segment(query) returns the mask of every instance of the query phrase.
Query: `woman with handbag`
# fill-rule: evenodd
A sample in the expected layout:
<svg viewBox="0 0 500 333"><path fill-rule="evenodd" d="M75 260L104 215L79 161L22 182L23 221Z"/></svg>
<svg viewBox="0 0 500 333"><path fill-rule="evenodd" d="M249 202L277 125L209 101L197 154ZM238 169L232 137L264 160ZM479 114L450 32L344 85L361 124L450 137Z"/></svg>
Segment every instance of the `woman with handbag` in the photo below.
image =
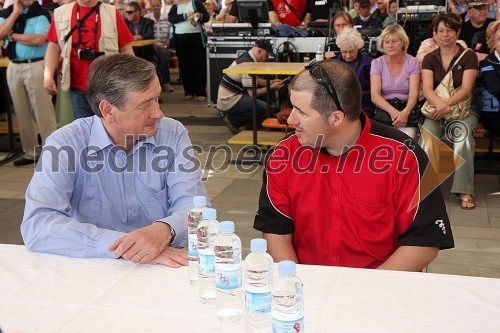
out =
<svg viewBox="0 0 500 333"><path fill-rule="evenodd" d="M393 25L384 29L379 38L379 49L386 54L372 61L370 74L371 98L376 107L374 120L387 125L396 127L403 132L413 138L418 134L418 127L422 119L416 107L418 102L420 82L420 68L418 60L407 53L409 43L409 39L404 29L399 25Z"/></svg>
<svg viewBox="0 0 500 333"><path fill-rule="evenodd" d="M455 170L451 192L460 195L462 209L472 209L476 206L473 200L474 188L474 156L475 142L473 134L478 122L478 117L474 109L470 108L470 99L478 72L478 61L475 52L469 49L465 49L457 43L460 30L460 22L451 14L440 14L436 20L435 31L440 47L424 57L422 64L422 71L423 93L427 101L422 108L422 112L426 117L423 126L433 136L440 138L443 132L442 125L445 125L445 133L453 144L454 153L464 159L464 163ZM437 173L439 173L439 148L422 139L422 145L428 154ZM460 122L445 123L451 120L459 120ZM444 97L447 92L449 97Z"/></svg>

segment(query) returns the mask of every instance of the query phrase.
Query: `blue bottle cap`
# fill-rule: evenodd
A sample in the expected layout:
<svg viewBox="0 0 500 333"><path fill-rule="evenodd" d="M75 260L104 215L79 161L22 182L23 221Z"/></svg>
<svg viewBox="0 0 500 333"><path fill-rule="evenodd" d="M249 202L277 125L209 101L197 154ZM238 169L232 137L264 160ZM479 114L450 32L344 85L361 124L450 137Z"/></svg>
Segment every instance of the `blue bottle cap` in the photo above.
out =
<svg viewBox="0 0 500 333"><path fill-rule="evenodd" d="M296 271L296 266L295 262L289 260L285 260L278 263L278 274L281 276L288 276L295 275Z"/></svg>
<svg viewBox="0 0 500 333"><path fill-rule="evenodd" d="M261 238L254 238L256 239L252 239L250 243L251 251L266 251L267 249L267 242L265 239Z"/></svg>
<svg viewBox="0 0 500 333"><path fill-rule="evenodd" d="M232 221L222 221L221 223L220 221L219 228L221 233L229 233L234 232L235 228L234 222Z"/></svg>
<svg viewBox="0 0 500 333"><path fill-rule="evenodd" d="M193 197L193 205L196 207L202 207L206 206L207 202L207 201L206 197L202 196L197 196Z"/></svg>
<svg viewBox="0 0 500 333"><path fill-rule="evenodd" d="M216 209L212 208L204 208L202 211L203 220L204 219L216 219L217 215L216 213Z"/></svg>

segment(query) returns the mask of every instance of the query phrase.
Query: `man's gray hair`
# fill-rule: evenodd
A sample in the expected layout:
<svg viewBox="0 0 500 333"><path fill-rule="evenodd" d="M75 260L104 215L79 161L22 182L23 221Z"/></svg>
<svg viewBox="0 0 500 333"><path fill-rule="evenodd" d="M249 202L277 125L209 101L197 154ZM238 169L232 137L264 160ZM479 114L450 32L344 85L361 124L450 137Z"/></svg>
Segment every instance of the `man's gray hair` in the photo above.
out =
<svg viewBox="0 0 500 333"><path fill-rule="evenodd" d="M292 90L310 92L313 96L310 107L317 111L326 121L331 113L339 109L343 111L347 119L353 121L359 118L361 110L361 87L358 78L352 69L344 63L334 59L328 59L318 63L324 70L327 74L334 90L335 90L341 106L336 104L326 88L321 84L316 82L310 74L309 70L306 69L299 73L292 81L290 86Z"/></svg>
<svg viewBox="0 0 500 333"><path fill-rule="evenodd" d="M132 55L119 53L117 54L102 56L93 61L90 67L88 78L86 94L89 103L92 109L97 116L102 117L99 107L101 101L106 100L119 109L122 110L126 102L128 93L143 91L147 89L156 76L156 69L153 63Z"/></svg>

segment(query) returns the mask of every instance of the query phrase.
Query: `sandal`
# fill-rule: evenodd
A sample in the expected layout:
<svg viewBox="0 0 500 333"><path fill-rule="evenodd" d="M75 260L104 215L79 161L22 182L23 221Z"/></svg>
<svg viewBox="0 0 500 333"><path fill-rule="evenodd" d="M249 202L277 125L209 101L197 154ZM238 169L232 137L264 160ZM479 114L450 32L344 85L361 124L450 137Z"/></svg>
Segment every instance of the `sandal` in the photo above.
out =
<svg viewBox="0 0 500 333"><path fill-rule="evenodd" d="M461 208L465 210L470 210L475 208L475 201L473 200L471 195L467 194L462 194L460 195L461 201Z"/></svg>

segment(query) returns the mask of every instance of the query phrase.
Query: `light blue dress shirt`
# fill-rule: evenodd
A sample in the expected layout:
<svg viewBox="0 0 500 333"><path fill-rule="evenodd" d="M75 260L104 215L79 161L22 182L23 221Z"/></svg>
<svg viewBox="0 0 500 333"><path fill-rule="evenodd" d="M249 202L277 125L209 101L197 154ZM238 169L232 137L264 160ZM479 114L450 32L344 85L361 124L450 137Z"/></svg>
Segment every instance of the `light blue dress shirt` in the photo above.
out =
<svg viewBox="0 0 500 333"><path fill-rule="evenodd" d="M39 58L43 58L45 54L48 45L48 41L43 44L38 46L27 45L20 43L16 43L16 50L17 60L25 60ZM25 28L23 34L39 34L46 35L50 26L50 23L46 17L42 15L36 17L27 19ZM0 18L0 24L6 20L4 18ZM27 12L28 8L23 11L23 14ZM6 41L6 45L8 45L8 41Z"/></svg>
<svg viewBox="0 0 500 333"><path fill-rule="evenodd" d="M114 257L113 253L107 249L113 242L127 233L160 220L166 222L174 228L176 235L172 247L185 247L187 243L187 213L192 207L193 196L207 196L201 177L201 173L186 128L176 120L163 118L157 122L157 131L154 136L139 141L128 154L113 144L104 127L100 118L94 116L76 120L53 133L47 140L33 177L26 192L26 205L21 230L24 242L30 250L79 257Z"/></svg>

